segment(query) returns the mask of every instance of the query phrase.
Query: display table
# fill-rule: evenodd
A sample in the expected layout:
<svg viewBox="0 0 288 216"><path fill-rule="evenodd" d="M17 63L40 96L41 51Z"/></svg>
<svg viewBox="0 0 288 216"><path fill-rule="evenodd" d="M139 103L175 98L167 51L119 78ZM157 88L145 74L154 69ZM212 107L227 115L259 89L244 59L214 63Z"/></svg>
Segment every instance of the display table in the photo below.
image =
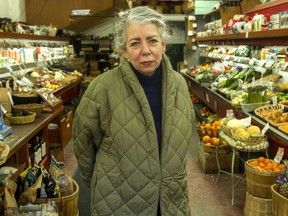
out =
<svg viewBox="0 0 288 216"><path fill-rule="evenodd" d="M244 172L241 176L237 175L235 175L234 171L235 155L237 151L240 152L244 152L248 153L248 160L250 157L250 153L255 152L264 152L266 153L266 157L269 158L268 155L269 142L267 141L263 143L260 144L262 145L258 148L250 149L249 150L242 147L238 147L237 143L238 142L233 139L230 136L226 135L224 131L220 131L219 134L219 138L225 141L229 145L232 150L231 170L230 172L225 170L222 170L220 166L218 148L216 148L216 158L218 169L218 174L215 183L218 184L218 180L221 173L227 174L231 176L232 193L231 204L232 205L234 205L234 200L235 188L239 183L241 180L245 180L245 170ZM234 178L238 178L239 180L235 183Z"/></svg>
<svg viewBox="0 0 288 216"><path fill-rule="evenodd" d="M17 168L19 170L10 178L16 178L23 171L29 166L29 152L28 143L34 136L40 132L42 137L46 143L46 149L47 155L43 160L41 164L49 165L49 143L48 124L52 122L59 122L59 120L62 116L62 112L65 110L63 105L56 110L52 113L42 113L40 117L36 117L34 122L29 124L19 125L10 125L8 119L4 118L5 124L12 126L12 134L8 135L5 139L5 143L9 146L10 150L5 163L3 166L12 166ZM0 196L4 191L4 185L0 189Z"/></svg>

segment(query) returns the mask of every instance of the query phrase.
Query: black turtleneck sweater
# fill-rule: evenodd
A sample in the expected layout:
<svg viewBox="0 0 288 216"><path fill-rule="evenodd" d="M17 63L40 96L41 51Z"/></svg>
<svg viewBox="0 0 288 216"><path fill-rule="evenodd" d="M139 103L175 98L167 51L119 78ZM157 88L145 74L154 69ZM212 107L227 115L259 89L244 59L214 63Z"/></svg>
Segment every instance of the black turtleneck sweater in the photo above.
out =
<svg viewBox="0 0 288 216"><path fill-rule="evenodd" d="M162 115L161 111L162 107L162 82L161 84L162 76L160 66L152 76L146 76L135 70L136 76L138 77L139 81L142 86L144 90L150 106L154 119L154 123L155 123L158 141L159 153L161 149L162 131L161 132L162 124Z"/></svg>

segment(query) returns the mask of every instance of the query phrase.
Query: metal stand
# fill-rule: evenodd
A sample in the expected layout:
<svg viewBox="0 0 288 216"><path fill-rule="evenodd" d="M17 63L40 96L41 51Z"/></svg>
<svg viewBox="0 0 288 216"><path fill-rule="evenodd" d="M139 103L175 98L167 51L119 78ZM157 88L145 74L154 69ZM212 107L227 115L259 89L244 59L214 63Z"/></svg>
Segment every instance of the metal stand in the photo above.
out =
<svg viewBox="0 0 288 216"><path fill-rule="evenodd" d="M240 176L234 174L234 170L235 158L236 151L247 152L248 154L248 160L250 157L250 153L253 152L266 152L266 156L268 159L268 145L267 148L258 150L259 151L251 151L239 150L235 148L236 147L229 145L231 144L221 137L221 132L219 135L219 138L225 140L228 144L232 150L232 155L231 168L231 172L225 171L227 170L222 170L220 165L219 158L218 146L217 145L216 152L216 159L218 170L217 179L216 177L215 184L217 185L221 173L223 173L231 176L232 194L231 203L232 207L234 205L234 201L235 189L237 186L241 181L242 180L246 180L245 177L246 174L244 169L244 173ZM238 178L238 180L235 185L234 180L234 178Z"/></svg>

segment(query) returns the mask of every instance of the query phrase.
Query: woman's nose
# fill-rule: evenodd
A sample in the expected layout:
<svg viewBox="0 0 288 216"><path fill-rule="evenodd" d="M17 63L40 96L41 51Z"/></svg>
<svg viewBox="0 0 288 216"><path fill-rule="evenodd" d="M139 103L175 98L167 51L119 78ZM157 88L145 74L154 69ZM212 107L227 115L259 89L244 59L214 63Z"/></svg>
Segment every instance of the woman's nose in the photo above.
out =
<svg viewBox="0 0 288 216"><path fill-rule="evenodd" d="M150 50L149 46L147 42L143 42L145 43L142 43L142 54L146 55L144 54L150 54L151 53Z"/></svg>

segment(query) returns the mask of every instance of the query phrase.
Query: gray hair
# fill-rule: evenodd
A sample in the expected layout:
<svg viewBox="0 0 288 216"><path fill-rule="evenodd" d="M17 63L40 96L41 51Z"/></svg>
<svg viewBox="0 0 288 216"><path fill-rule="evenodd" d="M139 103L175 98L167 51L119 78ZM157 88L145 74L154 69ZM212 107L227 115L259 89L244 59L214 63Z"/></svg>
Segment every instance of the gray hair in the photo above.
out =
<svg viewBox="0 0 288 216"><path fill-rule="evenodd" d="M126 34L125 30L127 25L132 23L137 24L151 24L149 23L155 24L158 28L159 33L161 38L164 42L167 42L169 36L167 35L168 27L163 15L152 9L146 6L140 6L134 8L123 11L118 14L119 16L115 22L114 25L115 34L114 37L114 44L115 48L117 48L121 50L125 45L126 41Z"/></svg>

